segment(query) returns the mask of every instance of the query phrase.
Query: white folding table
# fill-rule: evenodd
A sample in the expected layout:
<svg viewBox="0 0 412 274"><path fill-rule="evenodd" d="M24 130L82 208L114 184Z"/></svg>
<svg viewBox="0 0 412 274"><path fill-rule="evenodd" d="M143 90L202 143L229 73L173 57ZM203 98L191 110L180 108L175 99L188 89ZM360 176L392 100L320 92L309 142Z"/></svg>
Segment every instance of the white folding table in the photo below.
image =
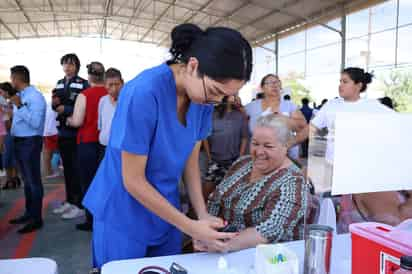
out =
<svg viewBox="0 0 412 274"><path fill-rule="evenodd" d="M217 266L218 259L222 256L227 260L230 273L238 274L255 274L254 269L255 249L252 248L236 252L225 254L197 253L181 255L158 257L136 259L115 261L109 262L102 267L102 274L137 274L140 269L147 266L159 266L168 269L174 261L187 269L189 274L202 274L219 273ZM350 234L334 235L332 247L331 273L347 274L351 274L351 245ZM300 263L299 271L303 274L304 245L304 241L292 241L284 244L289 248L293 250L298 256Z"/></svg>

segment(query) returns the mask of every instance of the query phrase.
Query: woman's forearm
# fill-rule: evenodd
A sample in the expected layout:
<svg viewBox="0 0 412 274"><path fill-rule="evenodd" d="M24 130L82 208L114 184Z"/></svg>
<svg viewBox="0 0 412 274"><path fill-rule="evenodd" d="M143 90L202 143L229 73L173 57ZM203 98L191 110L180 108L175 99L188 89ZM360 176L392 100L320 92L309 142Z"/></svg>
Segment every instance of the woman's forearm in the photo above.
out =
<svg viewBox="0 0 412 274"><path fill-rule="evenodd" d="M401 203L400 210L401 220L411 219L412 217L412 197L409 197L406 202L402 204Z"/></svg>
<svg viewBox="0 0 412 274"><path fill-rule="evenodd" d="M404 220L412 217L412 199L408 199L403 203L399 198L399 194L395 191L388 191L384 192L376 192L372 193L356 194L352 196L358 204L364 208L366 215L370 216L373 221L385 223L391 225L397 225Z"/></svg>
<svg viewBox="0 0 412 274"><path fill-rule="evenodd" d="M69 126L74 127L81 127L83 124L85 116L86 108L86 98L83 94L79 94L76 99L73 112L71 116L66 121Z"/></svg>
<svg viewBox="0 0 412 274"><path fill-rule="evenodd" d="M259 244L264 244L268 242L264 237L262 237L260 233L253 227L254 228L248 228L244 230L236 237L232 239L228 242L228 246L229 250L227 251L236 251L248 248L252 248L257 246Z"/></svg>
<svg viewBox="0 0 412 274"><path fill-rule="evenodd" d="M292 114L291 119L291 127L296 133L296 134L293 139L289 143L289 147L296 145L301 143L307 139L309 135L309 128L304 117L301 113L300 111L297 111Z"/></svg>
<svg viewBox="0 0 412 274"><path fill-rule="evenodd" d="M294 141L294 145L299 144L303 142L307 139L308 139L309 135L309 127L308 125L304 125L304 126L299 128L297 132L296 130L296 135Z"/></svg>

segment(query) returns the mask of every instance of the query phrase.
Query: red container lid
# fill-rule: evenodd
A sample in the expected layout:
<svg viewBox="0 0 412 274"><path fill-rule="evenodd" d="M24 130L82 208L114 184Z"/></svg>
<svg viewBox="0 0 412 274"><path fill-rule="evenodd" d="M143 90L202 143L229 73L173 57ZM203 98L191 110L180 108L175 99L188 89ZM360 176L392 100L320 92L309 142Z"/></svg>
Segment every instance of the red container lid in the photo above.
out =
<svg viewBox="0 0 412 274"><path fill-rule="evenodd" d="M357 235L392 249L397 251L403 254L412 254L412 232L405 230L393 228L393 227L385 224L370 222L366 222L364 223L355 223L350 225L349 229L352 234L357 234Z"/></svg>

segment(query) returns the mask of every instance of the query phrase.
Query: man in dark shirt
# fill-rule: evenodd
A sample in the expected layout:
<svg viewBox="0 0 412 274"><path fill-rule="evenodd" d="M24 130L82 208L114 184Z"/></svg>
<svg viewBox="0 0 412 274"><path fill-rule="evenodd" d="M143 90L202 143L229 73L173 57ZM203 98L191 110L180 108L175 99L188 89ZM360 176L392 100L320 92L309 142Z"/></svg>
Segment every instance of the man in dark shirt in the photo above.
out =
<svg viewBox="0 0 412 274"><path fill-rule="evenodd" d="M303 114L307 122L308 123L309 123L313 113L313 109L309 107L309 100L306 98L301 99L302 105L301 111Z"/></svg>
<svg viewBox="0 0 412 274"><path fill-rule="evenodd" d="M76 99L79 94L84 90L89 87L88 81L78 76L80 65L80 61L76 54L65 54L60 61L66 77L58 81L52 95L52 107L57 113L58 142L58 146L63 162L64 173L66 192L66 201L62 203L60 207L56 208L53 212L57 214L62 214L62 218L66 219L70 219L83 216L85 212L81 209L81 194L80 185L77 174L76 159L76 143L77 129L67 124L67 118L71 116L73 112Z"/></svg>
<svg viewBox="0 0 412 274"><path fill-rule="evenodd" d="M312 118L313 113L313 109L309 107L309 101L306 97L301 100L302 104L302 108L300 109L306 120L308 124L309 123L311 118ZM308 152L309 140L305 140L301 145L301 157L306 158L308 157Z"/></svg>

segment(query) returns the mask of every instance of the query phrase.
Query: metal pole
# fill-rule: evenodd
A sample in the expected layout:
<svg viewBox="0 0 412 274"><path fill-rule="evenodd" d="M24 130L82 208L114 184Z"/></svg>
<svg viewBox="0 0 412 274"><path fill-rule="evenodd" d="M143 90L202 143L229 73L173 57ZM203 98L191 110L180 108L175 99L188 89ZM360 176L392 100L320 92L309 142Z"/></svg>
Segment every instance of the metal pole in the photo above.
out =
<svg viewBox="0 0 412 274"><path fill-rule="evenodd" d="M368 30L367 46L366 63L366 71L369 71L370 64L371 58L371 43L372 21L372 8L369 8Z"/></svg>
<svg viewBox="0 0 412 274"><path fill-rule="evenodd" d="M397 68L398 62L398 48L399 40L398 42L399 36L399 8L400 2L401 1L397 0L397 5L396 22L396 26L395 49L395 68Z"/></svg>
<svg viewBox="0 0 412 274"><path fill-rule="evenodd" d="M276 34L275 37L275 63L276 69L275 67L276 75L278 75L279 71L279 43L278 34Z"/></svg>
<svg viewBox="0 0 412 274"><path fill-rule="evenodd" d="M306 79L307 73L307 59L308 47L307 49L308 44L307 33L307 29L305 29L305 42L304 59L304 76L303 74L304 79Z"/></svg>
<svg viewBox="0 0 412 274"><path fill-rule="evenodd" d="M341 20L341 34L340 32L342 42L341 43L341 70L342 72L346 65L346 13L344 9L343 12Z"/></svg>

